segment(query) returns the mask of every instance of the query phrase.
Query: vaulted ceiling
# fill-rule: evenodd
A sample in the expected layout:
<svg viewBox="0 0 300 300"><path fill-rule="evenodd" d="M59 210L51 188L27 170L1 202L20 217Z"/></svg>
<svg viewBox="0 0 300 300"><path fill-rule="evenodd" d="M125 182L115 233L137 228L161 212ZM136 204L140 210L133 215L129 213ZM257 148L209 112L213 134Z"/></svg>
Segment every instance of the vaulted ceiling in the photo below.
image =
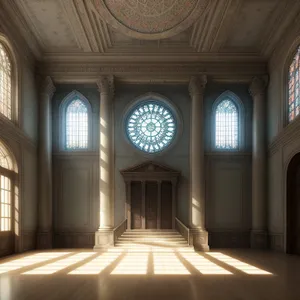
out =
<svg viewBox="0 0 300 300"><path fill-rule="evenodd" d="M234 62L249 61L253 63L267 61L283 34L300 12L300 1L294 0L117 0L6 0L0 2L0 11L17 28L37 59L44 62L54 62L79 61L87 63L96 61L107 62L114 61L119 63L140 61L145 63L174 62L178 63L182 62L229 61Z"/></svg>

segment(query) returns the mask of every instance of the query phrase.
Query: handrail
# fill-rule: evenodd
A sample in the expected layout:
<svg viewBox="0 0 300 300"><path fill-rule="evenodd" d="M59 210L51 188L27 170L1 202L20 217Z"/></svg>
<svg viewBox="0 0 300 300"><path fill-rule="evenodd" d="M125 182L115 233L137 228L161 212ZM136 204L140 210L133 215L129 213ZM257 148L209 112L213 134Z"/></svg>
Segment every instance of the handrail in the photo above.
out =
<svg viewBox="0 0 300 300"><path fill-rule="evenodd" d="M187 238L188 245L190 245L190 229L181 221L176 217L175 216L175 221L182 227L187 234L186 238Z"/></svg>
<svg viewBox="0 0 300 300"><path fill-rule="evenodd" d="M116 243L117 239L126 231L127 227L127 219L126 219L122 221L118 226L113 229L114 243Z"/></svg>

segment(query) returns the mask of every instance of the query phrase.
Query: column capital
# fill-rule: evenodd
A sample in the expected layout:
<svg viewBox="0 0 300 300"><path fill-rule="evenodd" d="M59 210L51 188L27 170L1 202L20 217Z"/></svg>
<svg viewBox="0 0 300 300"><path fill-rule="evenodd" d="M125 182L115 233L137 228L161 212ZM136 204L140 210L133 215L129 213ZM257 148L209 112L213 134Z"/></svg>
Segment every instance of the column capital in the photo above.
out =
<svg viewBox="0 0 300 300"><path fill-rule="evenodd" d="M111 75L107 75L109 76L102 75L104 76L100 76L96 83L97 83L98 89L100 93L101 94L103 94L110 95L112 98L114 94L114 77Z"/></svg>
<svg viewBox="0 0 300 300"><path fill-rule="evenodd" d="M48 76L46 77L41 79L40 92L41 94L45 94L51 98L56 90L56 89L52 80L50 76Z"/></svg>
<svg viewBox="0 0 300 300"><path fill-rule="evenodd" d="M257 95L263 95L265 94L268 81L268 78L266 77L254 77L252 80L252 81L249 88L249 93L250 93L252 97L255 97Z"/></svg>
<svg viewBox="0 0 300 300"><path fill-rule="evenodd" d="M202 75L198 76L193 76L190 78L189 87L189 92L191 97L193 97L195 95L203 95L207 82L207 76L205 75Z"/></svg>

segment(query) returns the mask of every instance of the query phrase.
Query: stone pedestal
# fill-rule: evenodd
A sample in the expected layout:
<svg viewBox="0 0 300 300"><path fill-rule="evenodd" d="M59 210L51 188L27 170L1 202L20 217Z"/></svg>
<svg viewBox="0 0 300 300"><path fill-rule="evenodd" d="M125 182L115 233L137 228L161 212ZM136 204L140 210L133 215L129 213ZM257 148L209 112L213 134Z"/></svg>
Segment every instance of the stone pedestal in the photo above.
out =
<svg viewBox="0 0 300 300"><path fill-rule="evenodd" d="M206 252L210 250L208 243L208 232L205 230L204 230L193 228L190 232L192 240L193 241L189 243L192 245L193 245L195 250L198 251Z"/></svg>
<svg viewBox="0 0 300 300"><path fill-rule="evenodd" d="M99 229L95 234L95 243L94 250L104 250L114 245L114 237L113 230L111 229Z"/></svg>

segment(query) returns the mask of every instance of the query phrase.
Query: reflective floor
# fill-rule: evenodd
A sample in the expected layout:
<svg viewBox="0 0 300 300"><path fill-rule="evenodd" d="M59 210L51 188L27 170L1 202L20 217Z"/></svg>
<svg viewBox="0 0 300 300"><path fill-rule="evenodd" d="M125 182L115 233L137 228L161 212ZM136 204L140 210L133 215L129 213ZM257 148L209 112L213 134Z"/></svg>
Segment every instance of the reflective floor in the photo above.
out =
<svg viewBox="0 0 300 300"><path fill-rule="evenodd" d="M287 300L300 299L300 257L287 255L271 252L262 252L250 250L229 250L213 251L206 253L196 253L190 248L136 247L128 249L113 248L103 253L84 250L68 250L37 252L31 252L24 255L13 256L0 260L0 300L47 299L82 299L86 300L93 299L186 299L202 299L259 300L274 299Z"/></svg>

